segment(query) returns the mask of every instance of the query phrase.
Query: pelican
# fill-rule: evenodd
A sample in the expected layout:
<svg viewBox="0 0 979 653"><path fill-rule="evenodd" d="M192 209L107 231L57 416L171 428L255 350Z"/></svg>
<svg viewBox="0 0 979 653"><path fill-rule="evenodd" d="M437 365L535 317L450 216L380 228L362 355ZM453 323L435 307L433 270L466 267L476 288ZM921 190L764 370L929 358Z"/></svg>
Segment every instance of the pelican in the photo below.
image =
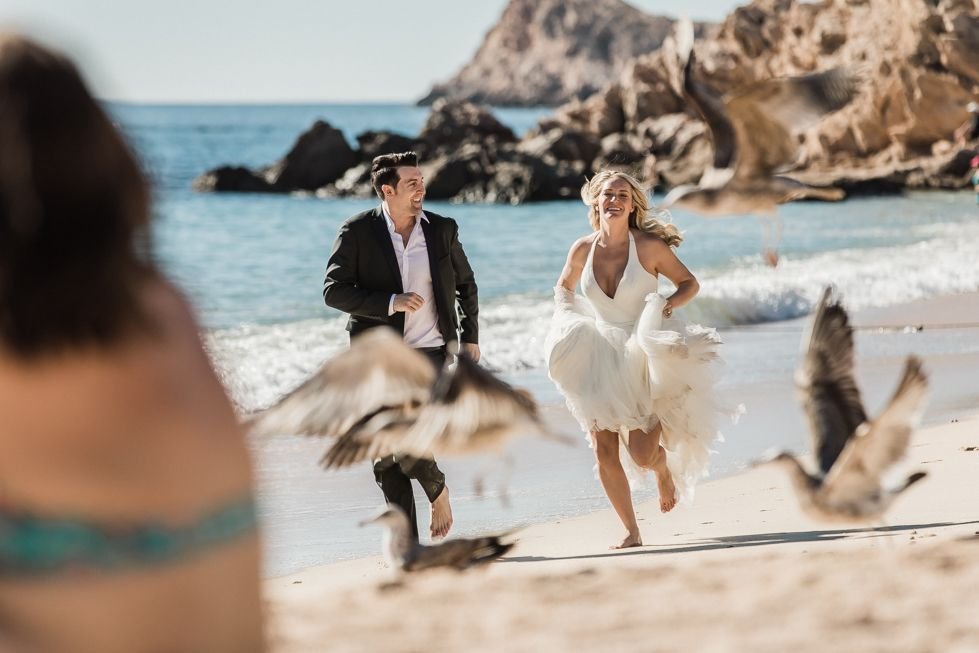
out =
<svg viewBox="0 0 979 653"><path fill-rule="evenodd" d="M364 521L359 525L377 524L385 527L382 546L386 560L392 569L408 572L413 572L442 567L450 568L461 571L470 567L488 563L502 556L514 546L515 542L507 540L508 534L467 539L454 539L427 546L414 541L407 516L397 505L389 505L375 517Z"/></svg>
<svg viewBox="0 0 979 653"><path fill-rule="evenodd" d="M875 419L868 419L853 374L853 332L846 311L828 288L824 292L803 341L802 361L795 378L810 427L818 474L810 474L795 457L784 451L771 460L787 470L803 511L820 520L866 523L879 522L894 499L902 492L926 476L922 471L910 475L895 487L883 488L882 476L905 455L912 433L919 423L927 400L927 379L918 356L908 356L896 390L887 405Z"/></svg>
<svg viewBox="0 0 979 653"><path fill-rule="evenodd" d="M790 169L799 159L798 134L814 124L825 115L846 106L857 94L862 79L852 70L838 68L815 74L757 82L736 90L724 99L708 85L694 78L693 26L688 18L678 21L675 41L683 96L697 111L708 126L713 147L713 161L697 184L680 185L671 190L664 200L664 207L677 206L710 217L752 214L765 218L765 258L773 267L779 261L775 250L782 229L776 211L778 204L804 198L839 200L846 195L841 189L812 187L776 174Z"/></svg>

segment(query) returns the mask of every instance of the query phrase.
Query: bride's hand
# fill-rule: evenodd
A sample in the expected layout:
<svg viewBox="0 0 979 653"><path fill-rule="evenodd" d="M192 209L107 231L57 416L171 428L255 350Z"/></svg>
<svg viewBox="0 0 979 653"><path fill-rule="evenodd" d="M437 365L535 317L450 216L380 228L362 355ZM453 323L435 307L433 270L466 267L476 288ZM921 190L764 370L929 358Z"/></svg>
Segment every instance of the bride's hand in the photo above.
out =
<svg viewBox="0 0 979 653"><path fill-rule="evenodd" d="M672 314L673 310L672 304L667 299L662 312L663 317L670 318Z"/></svg>

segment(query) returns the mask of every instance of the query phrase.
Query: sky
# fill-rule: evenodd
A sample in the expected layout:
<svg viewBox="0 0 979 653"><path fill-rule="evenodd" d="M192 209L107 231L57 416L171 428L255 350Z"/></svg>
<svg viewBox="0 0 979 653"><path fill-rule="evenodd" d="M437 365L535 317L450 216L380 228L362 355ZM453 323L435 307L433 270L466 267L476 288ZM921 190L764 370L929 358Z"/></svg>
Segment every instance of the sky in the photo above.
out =
<svg viewBox="0 0 979 653"><path fill-rule="evenodd" d="M435 82L447 80L472 57L486 33L497 21L508 0L278 0L250 2L215 0L0 0L0 32L15 28L67 53L77 61L100 98L132 102L411 102L424 95ZM695 0L687 9L692 19L719 20L745 0ZM629 3L651 13L675 16L676 0L633 0Z"/></svg>

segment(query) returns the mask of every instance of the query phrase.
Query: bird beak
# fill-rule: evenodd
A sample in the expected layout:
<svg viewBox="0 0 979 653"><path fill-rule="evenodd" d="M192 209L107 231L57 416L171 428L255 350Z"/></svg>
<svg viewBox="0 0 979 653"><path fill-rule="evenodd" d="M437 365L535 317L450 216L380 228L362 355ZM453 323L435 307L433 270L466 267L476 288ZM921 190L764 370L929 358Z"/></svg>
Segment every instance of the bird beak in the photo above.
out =
<svg viewBox="0 0 979 653"><path fill-rule="evenodd" d="M365 519L358 522L358 527L362 527L374 524L377 522L378 518L377 516Z"/></svg>

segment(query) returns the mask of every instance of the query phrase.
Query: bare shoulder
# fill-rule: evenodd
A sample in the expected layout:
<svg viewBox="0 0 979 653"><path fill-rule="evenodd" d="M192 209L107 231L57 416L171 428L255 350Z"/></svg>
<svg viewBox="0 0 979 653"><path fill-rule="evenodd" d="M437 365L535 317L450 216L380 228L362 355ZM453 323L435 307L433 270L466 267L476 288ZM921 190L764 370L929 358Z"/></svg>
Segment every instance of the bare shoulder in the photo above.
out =
<svg viewBox="0 0 979 653"><path fill-rule="evenodd" d="M569 252L569 260L574 262L583 264L589 253L591 246L598 234L598 231L585 235L576 240L572 245Z"/></svg>
<svg viewBox="0 0 979 653"><path fill-rule="evenodd" d="M640 256L645 254L653 257L673 256L673 250L667 243L657 236L637 229L630 229L635 239L636 246Z"/></svg>

